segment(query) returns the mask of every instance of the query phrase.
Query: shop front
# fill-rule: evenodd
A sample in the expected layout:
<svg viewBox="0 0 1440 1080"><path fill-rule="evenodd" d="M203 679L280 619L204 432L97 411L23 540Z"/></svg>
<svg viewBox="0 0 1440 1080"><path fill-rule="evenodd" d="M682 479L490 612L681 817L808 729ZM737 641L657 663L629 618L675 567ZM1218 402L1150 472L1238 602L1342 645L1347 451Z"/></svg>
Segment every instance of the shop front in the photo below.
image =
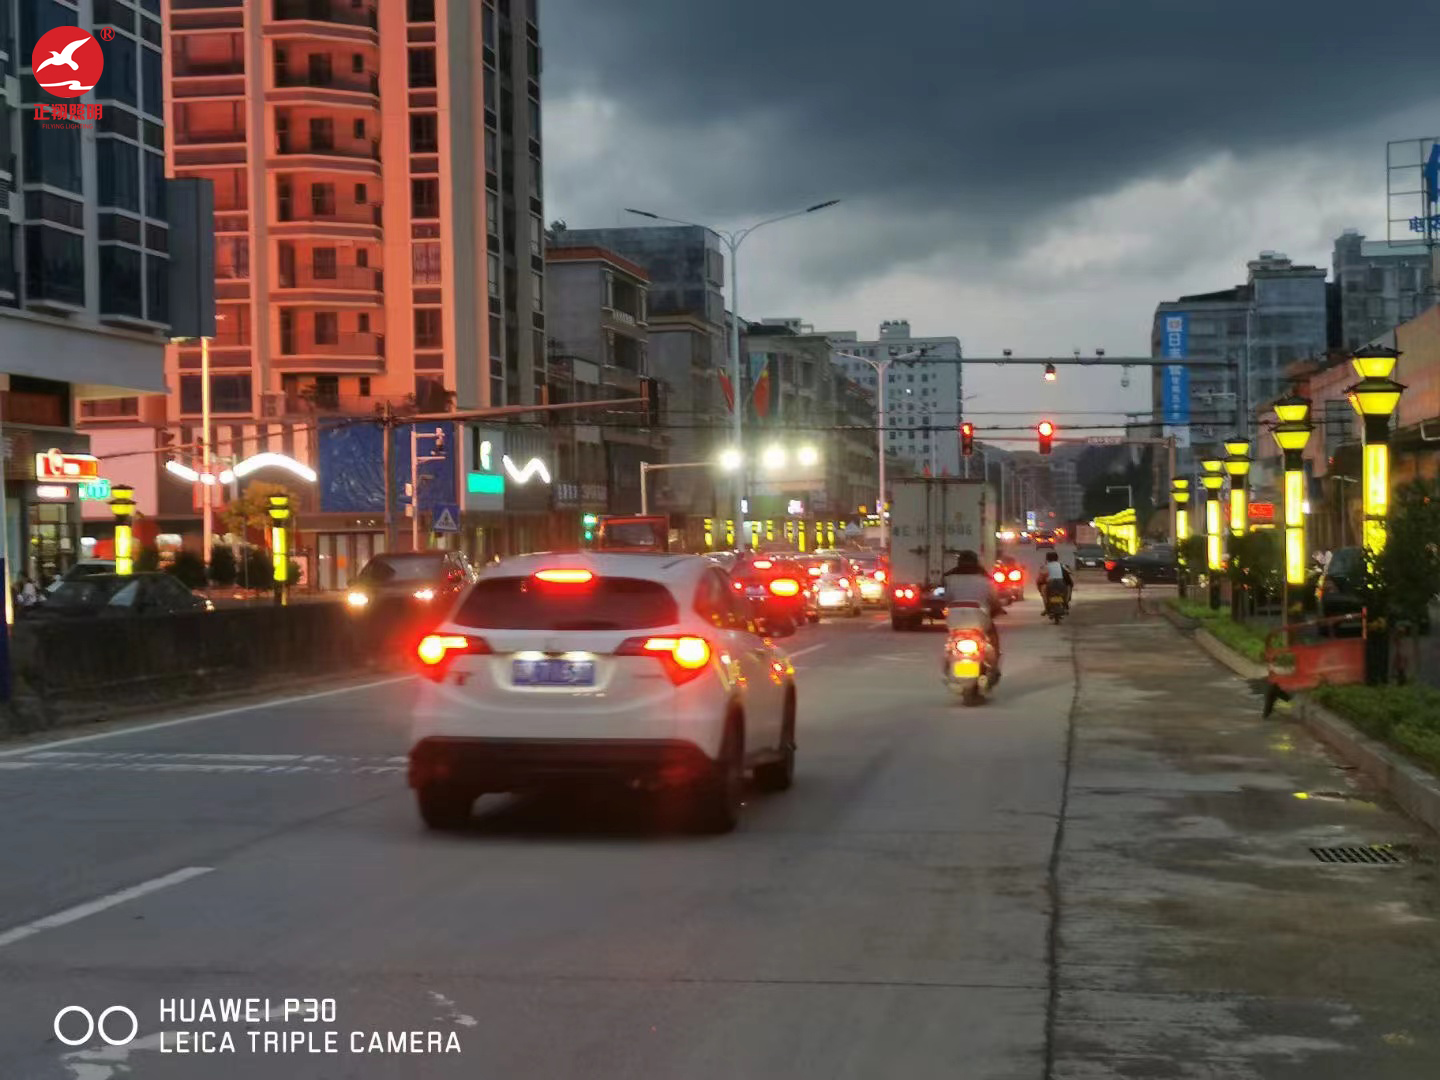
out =
<svg viewBox="0 0 1440 1080"><path fill-rule="evenodd" d="M100 461L89 453L89 437L75 433L17 431L9 438L11 454L7 464L7 546L12 565L8 571L12 579L23 574L38 583L46 583L87 555L82 542L82 501L104 502L109 496L109 480L100 476Z"/></svg>

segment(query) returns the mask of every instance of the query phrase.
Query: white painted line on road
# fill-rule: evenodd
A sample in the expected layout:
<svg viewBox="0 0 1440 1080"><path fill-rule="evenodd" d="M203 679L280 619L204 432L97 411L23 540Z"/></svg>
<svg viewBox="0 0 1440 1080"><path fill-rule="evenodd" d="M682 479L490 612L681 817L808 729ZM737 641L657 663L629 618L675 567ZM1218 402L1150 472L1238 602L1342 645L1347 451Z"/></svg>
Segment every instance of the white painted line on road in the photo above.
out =
<svg viewBox="0 0 1440 1080"><path fill-rule="evenodd" d="M827 647L828 643L820 643L788 654L789 659L793 659L808 654Z"/></svg>
<svg viewBox="0 0 1440 1080"><path fill-rule="evenodd" d="M61 927L146 895L212 872L211 867L187 867L168 874L16 927L0 934L0 949L50 929Z"/></svg>
<svg viewBox="0 0 1440 1080"><path fill-rule="evenodd" d="M120 728L112 731L79 736L43 743L0 750L0 758L16 757L52 749L120 737L257 711L263 709L279 707L346 694L360 692L415 679L412 674L373 681L368 683L259 702L185 717Z"/></svg>

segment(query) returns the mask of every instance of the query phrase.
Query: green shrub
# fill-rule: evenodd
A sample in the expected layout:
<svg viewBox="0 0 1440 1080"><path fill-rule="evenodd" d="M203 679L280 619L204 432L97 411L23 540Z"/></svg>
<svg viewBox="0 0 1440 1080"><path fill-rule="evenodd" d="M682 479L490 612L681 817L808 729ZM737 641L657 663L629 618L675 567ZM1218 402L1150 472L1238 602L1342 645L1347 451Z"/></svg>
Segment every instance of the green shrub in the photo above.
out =
<svg viewBox="0 0 1440 1080"><path fill-rule="evenodd" d="M219 544L212 547L210 569L210 579L216 585L228 587L235 584L238 574L238 564L233 549L227 545Z"/></svg>
<svg viewBox="0 0 1440 1080"><path fill-rule="evenodd" d="M1311 694L1317 702L1348 720L1364 733L1397 748L1431 770L1440 771L1440 691L1427 686L1410 684L1374 686L1352 685L1319 687Z"/></svg>
<svg viewBox="0 0 1440 1080"><path fill-rule="evenodd" d="M177 553L174 560L167 570L189 589L202 589L206 584L206 573L203 561L198 554L187 550L183 550Z"/></svg>

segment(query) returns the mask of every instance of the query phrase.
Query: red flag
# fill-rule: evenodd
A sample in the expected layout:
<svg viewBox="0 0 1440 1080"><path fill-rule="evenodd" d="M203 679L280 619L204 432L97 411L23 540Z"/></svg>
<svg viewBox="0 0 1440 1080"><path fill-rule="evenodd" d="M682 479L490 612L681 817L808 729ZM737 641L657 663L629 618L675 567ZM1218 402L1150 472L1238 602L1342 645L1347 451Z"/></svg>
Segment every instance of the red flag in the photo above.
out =
<svg viewBox="0 0 1440 1080"><path fill-rule="evenodd" d="M735 396L734 389L726 373L720 371L719 376L722 389L726 402L728 411L733 411L735 404Z"/></svg>
<svg viewBox="0 0 1440 1080"><path fill-rule="evenodd" d="M768 414L771 402L770 400L771 392L768 362L766 367L755 382L754 389L754 404L756 416L764 419Z"/></svg>

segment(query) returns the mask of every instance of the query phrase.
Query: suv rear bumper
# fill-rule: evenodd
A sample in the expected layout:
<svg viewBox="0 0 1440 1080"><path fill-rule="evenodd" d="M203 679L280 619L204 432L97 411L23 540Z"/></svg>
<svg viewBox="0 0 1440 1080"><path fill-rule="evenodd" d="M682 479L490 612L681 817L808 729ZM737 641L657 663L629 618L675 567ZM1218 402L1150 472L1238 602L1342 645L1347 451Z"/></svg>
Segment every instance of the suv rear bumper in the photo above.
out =
<svg viewBox="0 0 1440 1080"><path fill-rule="evenodd" d="M483 792L501 792L553 783L600 781L669 785L686 783L705 777L715 764L697 745L681 740L598 740L505 739L445 736L423 738L409 753L408 782L413 789L432 783L455 784Z"/></svg>

